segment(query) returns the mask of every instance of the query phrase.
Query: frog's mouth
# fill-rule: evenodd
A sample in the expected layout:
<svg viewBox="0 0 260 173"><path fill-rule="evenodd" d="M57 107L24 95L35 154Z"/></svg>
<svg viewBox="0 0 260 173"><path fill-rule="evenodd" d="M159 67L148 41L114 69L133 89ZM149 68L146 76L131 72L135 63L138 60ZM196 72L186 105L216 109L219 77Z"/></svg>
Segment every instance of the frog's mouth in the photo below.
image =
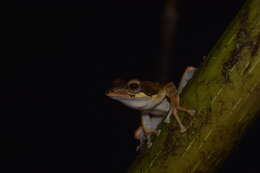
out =
<svg viewBox="0 0 260 173"><path fill-rule="evenodd" d="M106 94L107 96L112 97L120 97L131 98L128 93L127 91L108 91ZM134 97L133 95L132 97Z"/></svg>
<svg viewBox="0 0 260 173"><path fill-rule="evenodd" d="M109 97L116 99L116 98L118 99L122 98L123 99L136 99L146 98L150 97L148 96L142 92L137 93L133 93L126 90L111 91L111 90L109 91L105 94Z"/></svg>
<svg viewBox="0 0 260 173"><path fill-rule="evenodd" d="M109 91L105 94L112 99L119 101L127 106L132 108L135 109L141 110L146 108L146 107L150 105L153 105L158 102L152 98L154 97L149 96L142 92L134 93L129 92L126 90L121 90L115 91Z"/></svg>

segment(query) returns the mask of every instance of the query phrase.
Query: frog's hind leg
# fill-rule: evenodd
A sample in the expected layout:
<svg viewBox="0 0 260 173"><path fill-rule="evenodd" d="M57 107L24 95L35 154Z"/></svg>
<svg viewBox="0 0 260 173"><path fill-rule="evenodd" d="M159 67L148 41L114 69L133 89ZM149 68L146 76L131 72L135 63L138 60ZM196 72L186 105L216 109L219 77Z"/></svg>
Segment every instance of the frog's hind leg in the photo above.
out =
<svg viewBox="0 0 260 173"><path fill-rule="evenodd" d="M163 116L153 116L155 117L151 117L152 128L156 135L159 136L161 131L160 129L157 129L159 125L162 121L164 118Z"/></svg>
<svg viewBox="0 0 260 173"><path fill-rule="evenodd" d="M177 111L180 110L186 112L190 115L194 115L195 113L195 111L190 109L185 108L181 106L180 105L180 98L178 93L173 83L171 82L165 86L167 97L170 101L170 103L172 106L172 113L177 121L180 127L182 133L186 131L186 129L182 123L178 115ZM170 122L170 118L169 113L165 120L166 123L168 123Z"/></svg>
<svg viewBox="0 0 260 173"><path fill-rule="evenodd" d="M142 132L145 138L146 138L147 146L149 149L152 145L152 143L151 138L153 134L159 135L160 133L160 131L157 131L157 128L160 123L163 119L163 117L150 116L149 114L144 114L141 116L142 122ZM142 138L138 139L140 140L140 145L144 144L143 143L143 142Z"/></svg>
<svg viewBox="0 0 260 173"><path fill-rule="evenodd" d="M164 117L162 116L154 116L152 117L151 118L151 126L154 132L155 130L156 132L156 130L160 123L162 121Z"/></svg>
<svg viewBox="0 0 260 173"><path fill-rule="evenodd" d="M180 132L183 133L187 130L186 129L184 125L182 123L179 117L176 109L173 109L173 114L175 118L178 123L180 128Z"/></svg>
<svg viewBox="0 0 260 173"><path fill-rule="evenodd" d="M180 104L180 99L179 95L176 95L174 101L174 103L175 109L185 112L191 116L193 116L194 115L196 111L192 109L188 109L184 107L183 108Z"/></svg>
<svg viewBox="0 0 260 173"><path fill-rule="evenodd" d="M154 134L159 135L160 131L157 130L157 128L164 117L162 116L157 116L151 117L148 115L142 115L142 126L140 126L135 130L134 137L135 139L142 140L142 139L144 136L148 136Z"/></svg>
<svg viewBox="0 0 260 173"><path fill-rule="evenodd" d="M180 81L178 89L178 94L180 94L187 84L192 78L196 70L196 68L191 66L188 66L185 70Z"/></svg>
<svg viewBox="0 0 260 173"><path fill-rule="evenodd" d="M187 109L181 106L180 105L180 99L179 95L185 87L187 84L192 78L196 70L196 68L191 66L189 66L189 68L188 66L182 76L178 89L178 93L175 97L174 101L175 105L175 108L178 110L183 111L187 113L192 116L193 115L195 114L195 110Z"/></svg>

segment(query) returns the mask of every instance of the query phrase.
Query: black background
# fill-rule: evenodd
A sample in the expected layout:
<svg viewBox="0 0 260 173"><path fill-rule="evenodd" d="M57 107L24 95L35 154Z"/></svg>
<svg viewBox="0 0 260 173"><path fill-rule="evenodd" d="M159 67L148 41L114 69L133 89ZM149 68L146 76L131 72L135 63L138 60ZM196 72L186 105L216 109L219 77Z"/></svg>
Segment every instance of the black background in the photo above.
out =
<svg viewBox="0 0 260 173"><path fill-rule="evenodd" d="M139 117L137 112L109 99L104 96L105 90L111 86L111 81L116 78L123 78L136 77L149 80L154 80L160 51L160 17L163 1L114 0L100 1L52 1L48 0L32 1L16 1L15 7L12 11L11 27L7 35L12 46L10 57L1 64L1 127L1 140L0 161L4 172L84 172L124 172L136 156L135 149L137 142L133 138L133 131L138 127ZM243 0L220 0L210 1L202 0L194 1L182 0L177 3L178 16L174 58L173 60L172 81L178 83L181 74L185 67L189 65L198 66L203 58L209 51L243 3ZM250 129L239 146L224 165L220 172L255 173L260 171L258 162L259 150L259 120Z"/></svg>

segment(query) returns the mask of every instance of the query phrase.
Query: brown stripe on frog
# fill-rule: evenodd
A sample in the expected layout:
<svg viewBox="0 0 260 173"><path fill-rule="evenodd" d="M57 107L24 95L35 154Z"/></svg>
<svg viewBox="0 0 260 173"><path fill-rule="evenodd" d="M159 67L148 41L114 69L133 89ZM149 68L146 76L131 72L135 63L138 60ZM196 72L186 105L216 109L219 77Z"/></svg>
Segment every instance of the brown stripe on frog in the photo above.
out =
<svg viewBox="0 0 260 173"><path fill-rule="evenodd" d="M145 93L146 95L151 96L159 93L159 92L161 88L161 84L156 82L147 81L143 81L142 83L141 81L141 92Z"/></svg>

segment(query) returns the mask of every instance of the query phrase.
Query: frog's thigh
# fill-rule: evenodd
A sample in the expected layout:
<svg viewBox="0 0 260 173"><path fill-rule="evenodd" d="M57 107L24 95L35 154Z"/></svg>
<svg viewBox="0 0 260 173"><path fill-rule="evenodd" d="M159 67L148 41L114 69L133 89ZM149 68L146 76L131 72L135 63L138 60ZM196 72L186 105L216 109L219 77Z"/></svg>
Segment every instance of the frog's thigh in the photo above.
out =
<svg viewBox="0 0 260 173"><path fill-rule="evenodd" d="M151 117L151 126L153 130L154 131L155 131L160 123L163 119L165 117L161 116L157 116L155 117Z"/></svg>
<svg viewBox="0 0 260 173"><path fill-rule="evenodd" d="M179 95L190 80L191 80L196 70L196 68L191 66L190 66L188 67L187 67L181 78L181 80L179 84L178 91Z"/></svg>
<svg viewBox="0 0 260 173"><path fill-rule="evenodd" d="M144 128L145 133L149 133L154 131L153 130L152 120L149 114L143 114L141 118L142 122L143 130Z"/></svg>
<svg viewBox="0 0 260 173"><path fill-rule="evenodd" d="M136 139L140 139L143 138L141 137L145 135L144 134L143 127L141 126L137 128L134 133L134 138Z"/></svg>

